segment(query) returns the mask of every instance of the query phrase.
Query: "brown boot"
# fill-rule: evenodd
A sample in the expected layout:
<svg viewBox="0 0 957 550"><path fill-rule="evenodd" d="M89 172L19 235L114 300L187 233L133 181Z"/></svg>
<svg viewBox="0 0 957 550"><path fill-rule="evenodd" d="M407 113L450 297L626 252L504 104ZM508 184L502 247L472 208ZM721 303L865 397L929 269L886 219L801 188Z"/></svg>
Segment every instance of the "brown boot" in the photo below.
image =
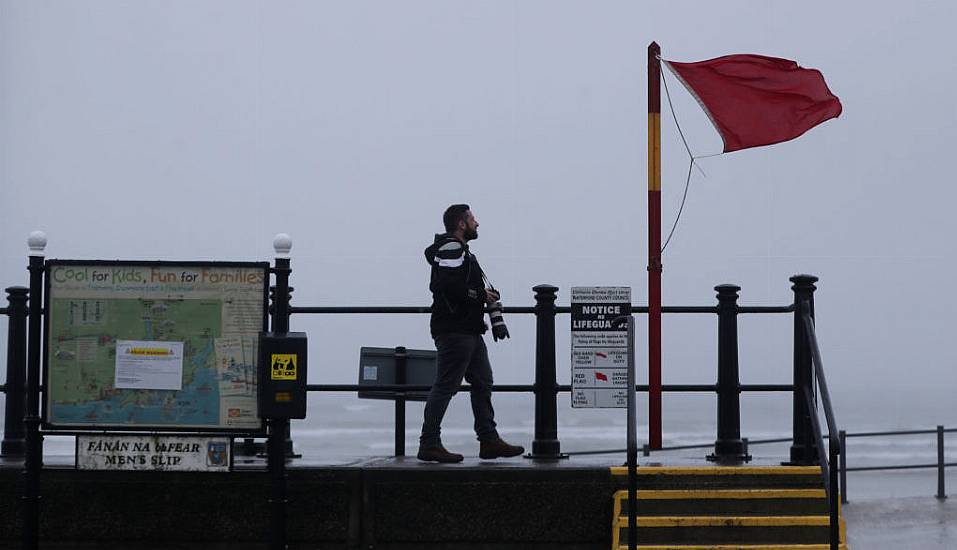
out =
<svg viewBox="0 0 957 550"><path fill-rule="evenodd" d="M493 440L480 442L480 451L479 455L481 459L493 459L503 457L512 457L520 455L525 451L524 447L511 445L500 438Z"/></svg>
<svg viewBox="0 0 957 550"><path fill-rule="evenodd" d="M417 454L417 458L423 461L445 463L457 463L463 461L464 455L448 452L441 444L429 446L420 446Z"/></svg>

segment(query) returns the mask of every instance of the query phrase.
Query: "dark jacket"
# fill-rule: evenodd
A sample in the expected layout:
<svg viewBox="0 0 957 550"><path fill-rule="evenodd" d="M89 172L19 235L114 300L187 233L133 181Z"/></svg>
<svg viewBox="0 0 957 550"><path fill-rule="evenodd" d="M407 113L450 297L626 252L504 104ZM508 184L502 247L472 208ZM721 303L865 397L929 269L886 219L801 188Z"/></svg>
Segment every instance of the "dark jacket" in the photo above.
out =
<svg viewBox="0 0 957 550"><path fill-rule="evenodd" d="M451 333L484 334L487 328L483 320L485 296L482 271L475 256L469 252L468 245L448 234L437 234L433 244L425 249L425 257L431 268L430 289L433 295L432 311L430 325L432 336Z"/></svg>

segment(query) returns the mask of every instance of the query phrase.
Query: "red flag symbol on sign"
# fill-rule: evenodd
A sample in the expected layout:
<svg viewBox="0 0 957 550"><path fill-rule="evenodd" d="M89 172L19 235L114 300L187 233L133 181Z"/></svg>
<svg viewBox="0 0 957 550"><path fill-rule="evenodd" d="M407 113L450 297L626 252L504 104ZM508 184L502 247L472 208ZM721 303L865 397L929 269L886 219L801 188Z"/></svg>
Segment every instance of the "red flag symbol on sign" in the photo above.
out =
<svg viewBox="0 0 957 550"><path fill-rule="evenodd" d="M595 352L595 354L597 357L606 358L609 356L605 353L601 352Z"/></svg>
<svg viewBox="0 0 957 550"><path fill-rule="evenodd" d="M608 380L607 376L603 373L596 371L595 372L595 378L598 380L604 381L608 381Z"/></svg>
<svg viewBox="0 0 957 550"><path fill-rule="evenodd" d="M828 88L822 74L817 69L805 69L792 60L749 54L736 54L699 62L687 63L662 60L698 101L706 112L722 138L725 152L777 143L794 139L813 127L829 119L838 117L843 110L839 100Z"/></svg>

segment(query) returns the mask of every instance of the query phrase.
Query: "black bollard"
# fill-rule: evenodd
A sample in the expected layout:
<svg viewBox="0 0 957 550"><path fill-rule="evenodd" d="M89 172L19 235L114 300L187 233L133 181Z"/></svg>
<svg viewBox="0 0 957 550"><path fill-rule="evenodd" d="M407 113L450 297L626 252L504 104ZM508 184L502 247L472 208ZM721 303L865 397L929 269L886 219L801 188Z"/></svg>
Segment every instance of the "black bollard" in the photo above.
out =
<svg viewBox="0 0 957 550"><path fill-rule="evenodd" d="M707 456L708 461L733 464L750 461L745 444L740 435L740 395L737 334L738 296L739 286L727 284L716 286L718 305L718 359L717 410L718 426L714 454Z"/></svg>
<svg viewBox="0 0 957 550"><path fill-rule="evenodd" d="M0 443L0 457L24 456L25 447L24 428L25 394L25 380L27 356L26 348L28 288L16 286L6 288L8 303L8 327L4 432L3 439Z"/></svg>
<svg viewBox="0 0 957 550"><path fill-rule="evenodd" d="M818 281L817 277L809 275L796 275L790 278L794 295L793 376L794 380L793 407L793 438L788 465L813 465L819 462L809 411L804 395L804 390L809 388L811 395L816 395L812 386L813 379L812 372L813 368L809 340L803 319L804 311L804 303L808 304L811 317L814 318L814 307L813 294L816 289L814 283Z"/></svg>
<svg viewBox="0 0 957 550"><path fill-rule="evenodd" d="M534 392L535 396L535 432L531 452L526 458L550 460L568 457L561 454L557 430L557 390L555 352L555 303L558 287L547 285L534 286L536 304L535 308L536 322L536 354Z"/></svg>

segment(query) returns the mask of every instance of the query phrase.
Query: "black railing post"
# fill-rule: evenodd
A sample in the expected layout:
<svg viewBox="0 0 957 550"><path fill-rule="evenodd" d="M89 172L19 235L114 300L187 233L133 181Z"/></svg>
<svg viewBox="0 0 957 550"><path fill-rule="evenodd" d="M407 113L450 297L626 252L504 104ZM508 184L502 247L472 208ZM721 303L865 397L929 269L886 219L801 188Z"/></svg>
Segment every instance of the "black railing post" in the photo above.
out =
<svg viewBox="0 0 957 550"><path fill-rule="evenodd" d="M812 385L812 355L810 349L809 338L803 320L805 302L809 304L812 319L814 315L813 294L818 277L809 275L795 275L789 279L793 283L794 301L793 372L794 383L793 404L793 439L790 451L790 465L812 465L818 463L818 456L810 416L811 412L805 402L804 393L806 388L812 395L816 394Z"/></svg>
<svg viewBox="0 0 957 550"><path fill-rule="evenodd" d="M270 296L271 332L276 333L289 333L290 306L291 294L295 289L288 284L291 272L289 253L292 246L291 238L284 234L280 234L275 237L273 244L276 255L272 271L275 276L276 284L270 288ZM286 456L290 458L298 458L302 456L295 453L290 429L290 425L287 421L285 425L284 443Z"/></svg>
<svg viewBox="0 0 957 550"><path fill-rule="evenodd" d="M938 468L938 489L936 499L943 500L947 498L945 490L945 465L944 440L944 426L938 424L937 429L937 446Z"/></svg>
<svg viewBox="0 0 957 550"><path fill-rule="evenodd" d="M840 485L841 503L848 504L847 493L847 469L846 430L839 430L840 458Z"/></svg>
<svg viewBox="0 0 957 550"><path fill-rule="evenodd" d="M406 416L406 392L400 391L395 394L395 456L400 457L405 456L405 438ZM396 364L395 382L397 385L406 383L407 349L402 346L396 346L394 352Z"/></svg>
<svg viewBox="0 0 957 550"><path fill-rule="evenodd" d="M738 308L737 303L739 286L726 284L715 287L718 301L718 369L717 392L717 415L718 425L714 451L707 459L714 462L727 463L740 463L751 459L740 436L740 399L737 329Z"/></svg>
<svg viewBox="0 0 957 550"><path fill-rule="evenodd" d="M40 476L42 467L42 437L39 430L40 421L39 412L39 396L41 357L43 280L44 274L44 251L47 241L45 234L37 231L31 233L28 242L30 252L28 269L30 278L29 295L26 406L24 417L25 432L24 491L23 501L24 507L23 549L34 550L38 549L39 527Z"/></svg>
<svg viewBox="0 0 957 550"><path fill-rule="evenodd" d="M285 550L287 546L286 526L287 491L286 455L283 442L283 434L289 430L289 418L269 418L268 422L269 432L267 442L267 452L268 468L271 480L271 488L269 501L271 513L270 538L270 550Z"/></svg>
<svg viewBox="0 0 957 550"><path fill-rule="evenodd" d="M288 418L269 418L267 422L268 431L267 438L267 459L271 482L271 495L269 501L271 513L270 550L285 550L287 537L286 533L287 485L286 460L292 451L292 442L290 438L290 424ZM291 241L287 235L281 234L276 236L273 243L276 255L272 272L275 276L276 285L270 288L271 333L281 334L289 332L289 305L291 289L289 286L290 262L288 255L292 245Z"/></svg>
<svg viewBox="0 0 957 550"><path fill-rule="evenodd" d="M555 352L555 303L558 287L545 284L533 287L536 303L535 309L536 321L536 350L534 390L535 398L535 430L531 453L525 458L542 459L555 459L567 457L560 453L560 444L557 431L557 390Z"/></svg>
<svg viewBox="0 0 957 550"><path fill-rule="evenodd" d="M25 379L27 359L27 310L28 288L15 286L6 288L8 304L8 325L4 430L3 439L0 443L0 456L23 456L25 448L24 429L25 395Z"/></svg>
<svg viewBox="0 0 957 550"><path fill-rule="evenodd" d="M276 280L276 285L270 288L272 305L270 309L271 317L271 331L274 333L285 333L289 331L289 309L292 289L289 286L289 276L291 272L290 264L290 260L287 256L286 258L276 258L273 270Z"/></svg>

